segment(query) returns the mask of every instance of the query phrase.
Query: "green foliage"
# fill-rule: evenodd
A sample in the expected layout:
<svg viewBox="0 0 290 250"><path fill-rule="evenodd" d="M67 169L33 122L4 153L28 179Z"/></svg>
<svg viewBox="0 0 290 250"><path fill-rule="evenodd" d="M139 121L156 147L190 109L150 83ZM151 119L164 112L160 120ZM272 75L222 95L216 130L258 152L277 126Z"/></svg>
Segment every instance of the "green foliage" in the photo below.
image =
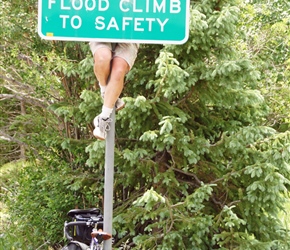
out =
<svg viewBox="0 0 290 250"><path fill-rule="evenodd" d="M289 75L286 71L289 67L289 10L282 0L267 4L260 1L247 2L206 0L208 1L191 1L190 14L190 34L188 42L183 45L152 45L142 44L134 67L127 75L122 96L127 106L117 113L116 120L114 202L114 228L117 248L127 245L134 249L290 249L289 231L279 217L288 199L290 147L289 120ZM35 33L36 1L0 1L2 5L0 19L4 25L0 29L3 40L1 46L0 97L1 151L5 157L14 149L23 147L22 156L26 158L26 164L18 170L11 183L7 181L13 174L8 174L0 184L10 191L2 193L11 224L1 237L7 248L19 248L36 249L41 246L57 248L63 243L62 228L68 210L77 207L82 208L102 206L105 143L92 138L92 121L101 108L102 104L92 67L93 61L87 43L43 41ZM16 149L9 159L1 156L0 163L12 160L20 156Z"/></svg>
<svg viewBox="0 0 290 250"><path fill-rule="evenodd" d="M245 40L248 45L248 49L252 59L256 64L258 69L262 72L259 86L267 102L271 107L271 112L268 118L268 123L275 127L279 131L283 132L289 129L289 74L287 73L289 70L289 56L290 36L289 32L290 18L289 3L286 1L275 1L267 3L267 4L262 1L253 1L256 3L252 5L245 5L246 11L244 14L243 23L243 28L245 31Z"/></svg>
<svg viewBox="0 0 290 250"><path fill-rule="evenodd" d="M118 232L123 233L124 229L130 230L130 233L135 235L137 229L132 226L139 222L137 225L144 233L135 237L134 241L136 245L135 249L175 249L179 247L184 250L189 246L196 249L208 249L209 234L212 221L212 217L206 212L206 209L203 203L207 202L213 190L211 185L203 185L190 195L183 201L178 202L177 204L171 204L169 200L161 196L152 189L145 192L143 196L137 199L127 213L116 217L115 221L122 225L121 226ZM130 219L133 214L134 222Z"/></svg>
<svg viewBox="0 0 290 250"><path fill-rule="evenodd" d="M103 182L102 177L97 174L93 175L84 170L73 170L65 163L50 162L51 166L39 163L27 163L19 168L17 172L17 186L6 183L9 188L15 188L7 193L5 204L9 207L10 219L10 225L9 230L3 232L2 238L7 241L7 247L22 248L26 245L26 249L35 249L43 244L58 246L62 243L63 221L68 219L65 215L69 210L75 207L94 207L99 205L97 194L102 191L102 185L93 185Z"/></svg>

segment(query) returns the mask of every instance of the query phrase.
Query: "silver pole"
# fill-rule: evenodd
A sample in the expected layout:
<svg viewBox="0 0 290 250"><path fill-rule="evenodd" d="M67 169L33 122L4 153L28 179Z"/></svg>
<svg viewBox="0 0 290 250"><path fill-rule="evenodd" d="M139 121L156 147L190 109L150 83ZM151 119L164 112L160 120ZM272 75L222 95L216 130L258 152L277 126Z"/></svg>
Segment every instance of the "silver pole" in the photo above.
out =
<svg viewBox="0 0 290 250"><path fill-rule="evenodd" d="M110 129L107 134L106 140L105 159L105 170L104 191L104 232L106 232L112 235L112 230L113 208L113 196L114 174L114 153L115 133L115 107L111 115L112 121L110 125ZM112 239L109 239L104 241L104 250L111 250L112 248Z"/></svg>

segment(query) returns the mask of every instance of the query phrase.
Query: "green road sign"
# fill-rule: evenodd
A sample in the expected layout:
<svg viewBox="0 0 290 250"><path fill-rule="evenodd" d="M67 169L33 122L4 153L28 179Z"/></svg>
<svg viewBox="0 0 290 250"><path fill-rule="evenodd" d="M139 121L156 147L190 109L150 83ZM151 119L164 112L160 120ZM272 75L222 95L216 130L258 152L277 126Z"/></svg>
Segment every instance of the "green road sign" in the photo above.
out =
<svg viewBox="0 0 290 250"><path fill-rule="evenodd" d="M39 0L38 5L38 33L43 39L54 40L89 41L127 42L148 43L164 43L181 44L186 42L188 38L189 26L189 18L190 0Z"/></svg>

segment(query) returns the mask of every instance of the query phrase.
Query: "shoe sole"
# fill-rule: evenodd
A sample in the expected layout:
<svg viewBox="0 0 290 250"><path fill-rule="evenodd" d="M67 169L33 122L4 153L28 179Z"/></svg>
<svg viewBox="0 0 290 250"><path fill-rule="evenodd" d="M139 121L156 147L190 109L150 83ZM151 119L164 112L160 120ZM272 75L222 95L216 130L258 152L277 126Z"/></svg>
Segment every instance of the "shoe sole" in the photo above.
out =
<svg viewBox="0 0 290 250"><path fill-rule="evenodd" d="M123 105L118 108L116 108L116 111L118 111L124 108L125 106L125 102Z"/></svg>
<svg viewBox="0 0 290 250"><path fill-rule="evenodd" d="M105 140L105 138L99 137L94 135L95 138L103 141Z"/></svg>
<svg viewBox="0 0 290 250"><path fill-rule="evenodd" d="M95 135L93 132L93 136L97 139L104 141L106 139L103 137L99 137L101 136Z"/></svg>

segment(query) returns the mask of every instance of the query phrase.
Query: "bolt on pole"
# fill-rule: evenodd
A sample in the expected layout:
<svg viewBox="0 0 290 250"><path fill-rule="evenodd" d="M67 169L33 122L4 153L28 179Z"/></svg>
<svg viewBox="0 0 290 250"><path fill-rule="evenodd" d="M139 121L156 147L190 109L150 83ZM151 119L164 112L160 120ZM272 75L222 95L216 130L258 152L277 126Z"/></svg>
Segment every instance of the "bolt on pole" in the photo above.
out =
<svg viewBox="0 0 290 250"><path fill-rule="evenodd" d="M115 107L114 109L111 116L112 120L110 129L107 134L106 140L105 157L105 170L104 191L104 231L112 235L112 230L113 208L113 197L114 175L114 157L115 135ZM112 248L112 239L109 239L104 241L104 250L111 250Z"/></svg>

